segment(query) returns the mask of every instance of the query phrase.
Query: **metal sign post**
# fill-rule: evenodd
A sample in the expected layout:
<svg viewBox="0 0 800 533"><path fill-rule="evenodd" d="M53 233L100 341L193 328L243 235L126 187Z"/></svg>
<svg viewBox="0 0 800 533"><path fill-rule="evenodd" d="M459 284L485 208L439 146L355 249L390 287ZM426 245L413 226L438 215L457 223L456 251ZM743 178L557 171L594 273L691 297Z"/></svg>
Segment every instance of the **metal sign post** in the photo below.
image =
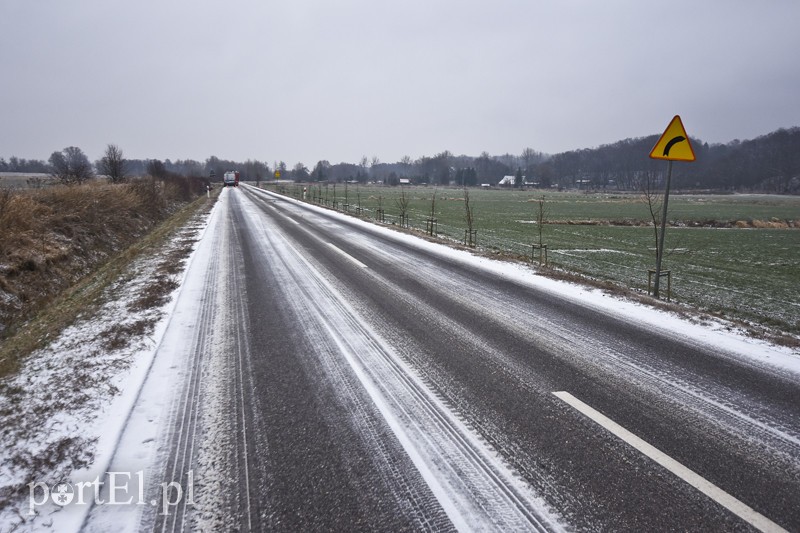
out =
<svg viewBox="0 0 800 533"><path fill-rule="evenodd" d="M677 114L672 120L651 151L649 157L655 159L663 159L668 161L668 170L666 180L659 238L657 244L655 278L653 286L653 294L655 298L659 298L660 281L661 277L668 209L668 205L673 161L695 161L695 155L687 134L681 120Z"/></svg>
<svg viewBox="0 0 800 533"><path fill-rule="evenodd" d="M653 294L655 298L659 298L660 281L665 239L668 204L672 171L673 165L673 160L668 161L668 169L663 200L663 205L661 223L657 252L656 261L655 278L653 288Z"/></svg>

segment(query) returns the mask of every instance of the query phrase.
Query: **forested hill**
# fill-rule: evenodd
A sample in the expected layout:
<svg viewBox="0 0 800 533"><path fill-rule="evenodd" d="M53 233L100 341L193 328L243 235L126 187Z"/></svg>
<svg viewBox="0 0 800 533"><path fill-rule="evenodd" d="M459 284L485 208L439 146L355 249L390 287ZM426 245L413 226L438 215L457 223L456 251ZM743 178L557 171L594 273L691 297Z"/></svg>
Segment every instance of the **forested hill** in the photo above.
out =
<svg viewBox="0 0 800 533"><path fill-rule="evenodd" d="M796 127L789 129L782 129L754 139L743 141L735 140L726 144L710 144L690 138L697 160L691 163L676 163L673 172L676 186L680 188L693 188L731 190L748 190L787 193L800 193L800 128ZM544 181L553 181L563 185L580 180L590 180L593 186L613 185L626 189L634 189L643 172L662 171L666 165L665 161L650 160L648 154L658 139L658 135L625 140L591 149L584 149L557 154L533 167L533 175Z"/></svg>
<svg viewBox="0 0 800 533"><path fill-rule="evenodd" d="M325 161L318 162L308 177L313 180L371 179L395 184L398 178L410 178L412 182L437 184L476 185L483 183L497 185L504 176L519 175L518 184L527 183L540 187L550 186L638 190L649 178L662 176L668 164L664 161L650 159L648 155L660 136L652 136L622 140L612 144L549 155L528 148L520 155L506 154L494 157L484 152L479 157L455 156L446 151L431 157L423 157L413 162L408 157L397 163L373 163L370 167L345 164L331 165ZM690 139L697 159L694 163L676 162L673 171L673 183L676 188L728 191L749 191L800 194L800 127L789 129L781 129L755 139L710 145L699 139Z"/></svg>

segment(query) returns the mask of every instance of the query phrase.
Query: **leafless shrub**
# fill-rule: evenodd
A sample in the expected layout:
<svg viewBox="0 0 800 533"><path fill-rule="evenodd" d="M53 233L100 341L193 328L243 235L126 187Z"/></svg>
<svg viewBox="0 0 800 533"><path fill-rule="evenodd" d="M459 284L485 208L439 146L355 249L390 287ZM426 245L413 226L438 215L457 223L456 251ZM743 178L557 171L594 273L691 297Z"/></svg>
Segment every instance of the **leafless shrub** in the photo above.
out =
<svg viewBox="0 0 800 533"><path fill-rule="evenodd" d="M465 218L467 229L465 232L465 239L464 244L471 247L476 247L476 231L474 228L474 208L471 204L468 189L465 187L463 192L464 196Z"/></svg>
<svg viewBox="0 0 800 533"><path fill-rule="evenodd" d="M401 227L408 227L408 212L409 204L410 200L405 190L406 189L401 189L401 193L399 197L395 199L395 204L399 211L399 215L400 223Z"/></svg>
<svg viewBox="0 0 800 533"><path fill-rule="evenodd" d="M657 255L658 245L659 230L661 218L661 212L663 204L663 195L658 187L657 172L647 171L639 178L639 188L642 200L647 206L650 216L654 233L654 249Z"/></svg>

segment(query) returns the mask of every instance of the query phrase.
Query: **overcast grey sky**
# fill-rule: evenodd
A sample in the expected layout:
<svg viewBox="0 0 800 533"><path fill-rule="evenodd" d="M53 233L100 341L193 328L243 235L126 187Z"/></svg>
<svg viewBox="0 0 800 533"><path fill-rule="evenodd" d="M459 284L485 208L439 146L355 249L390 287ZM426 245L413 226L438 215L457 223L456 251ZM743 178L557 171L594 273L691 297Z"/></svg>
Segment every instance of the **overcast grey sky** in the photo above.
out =
<svg viewBox="0 0 800 533"><path fill-rule="evenodd" d="M800 126L800 2L795 0L549 1L521 0L282 0L0 0L0 155L42 159L69 145L80 146L92 160L100 157L107 143L116 143L132 158L204 159L211 155L232 159L282 160L291 166L300 161L311 167L319 160L357 162L363 154L387 162L449 150L455 154L519 153L526 147L549 153L596 146L626 138L661 133L675 114L680 114L689 134L711 143L750 138L784 127Z"/></svg>

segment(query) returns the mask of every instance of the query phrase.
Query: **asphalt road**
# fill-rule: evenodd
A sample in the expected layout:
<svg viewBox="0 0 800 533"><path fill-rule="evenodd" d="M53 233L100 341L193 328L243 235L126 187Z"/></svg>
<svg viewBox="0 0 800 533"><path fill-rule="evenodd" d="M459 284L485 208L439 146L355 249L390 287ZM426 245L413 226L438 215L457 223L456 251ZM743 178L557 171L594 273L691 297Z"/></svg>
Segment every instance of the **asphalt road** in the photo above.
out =
<svg viewBox="0 0 800 533"><path fill-rule="evenodd" d="M660 331L497 274L395 236L243 185L222 192L216 221L206 235L218 251L206 272L207 283L187 350L191 353L171 411L163 479L181 481L193 475L193 501L164 513L144 512L142 525L159 530L197 529L375 531L474 529L478 530L693 531L800 530L800 388L796 375L762 366L680 334Z"/></svg>

